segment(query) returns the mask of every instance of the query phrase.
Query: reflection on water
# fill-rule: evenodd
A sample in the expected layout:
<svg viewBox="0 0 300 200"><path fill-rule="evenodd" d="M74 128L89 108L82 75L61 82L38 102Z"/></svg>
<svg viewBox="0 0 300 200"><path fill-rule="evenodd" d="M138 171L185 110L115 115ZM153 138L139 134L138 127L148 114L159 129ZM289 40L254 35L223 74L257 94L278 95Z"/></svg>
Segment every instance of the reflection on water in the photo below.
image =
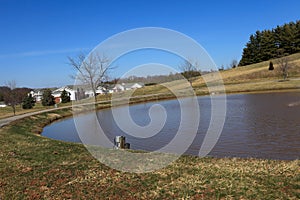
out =
<svg viewBox="0 0 300 200"><path fill-rule="evenodd" d="M220 157L230 157L234 156L241 157L251 157L275 159L296 159L300 157L300 102L300 93L269 93L265 94L247 94L231 95L227 96L227 115L223 131L217 144L209 155ZM159 133L148 138L137 138L123 132L116 124L113 119L111 109L100 110L97 114L98 120L103 130L111 141L115 135L125 135L128 142L131 143L131 148L151 151L160 149L170 142L177 132L179 127L181 114L179 104L177 100L169 100L157 102L141 104L130 106L131 117L136 124L140 126L147 126L150 122L149 109L155 104L159 104L165 108L167 116L165 125ZM198 99L200 110L200 121L197 134L193 142L185 153L187 154L198 155L204 137L209 126L211 115L211 103L209 97L199 97ZM65 119L45 127L42 135L52 138L66 141L77 142L81 142L76 130L73 119ZM86 120L90 114L77 116ZM189 128L184 129L189 137ZM180 147L174 146L174 152ZM119 107L113 109L123 109L125 108ZM86 127L87 132L90 127Z"/></svg>

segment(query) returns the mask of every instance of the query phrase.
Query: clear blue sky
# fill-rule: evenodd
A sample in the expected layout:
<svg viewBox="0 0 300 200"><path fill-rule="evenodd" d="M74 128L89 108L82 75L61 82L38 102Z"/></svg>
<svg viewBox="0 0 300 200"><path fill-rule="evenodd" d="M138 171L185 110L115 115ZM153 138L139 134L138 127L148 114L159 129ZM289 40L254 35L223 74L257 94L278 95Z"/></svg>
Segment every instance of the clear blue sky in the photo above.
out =
<svg viewBox="0 0 300 200"><path fill-rule="evenodd" d="M47 0L0 0L0 85L4 85L6 81L15 80L19 87L24 86L36 88L45 87L60 86L74 83L69 75L74 72L68 64L67 56L74 56L81 51L88 52L101 42L114 34L130 29L142 27L162 27L172 29L183 33L193 38L205 48L218 66L222 65L227 66L232 59L240 60L243 48L251 34L258 30L269 29L288 22L300 20L300 0L283 0L221 1L213 1L189 0L185 1L167 0L136 0L121 1L109 0L105 1Z"/></svg>

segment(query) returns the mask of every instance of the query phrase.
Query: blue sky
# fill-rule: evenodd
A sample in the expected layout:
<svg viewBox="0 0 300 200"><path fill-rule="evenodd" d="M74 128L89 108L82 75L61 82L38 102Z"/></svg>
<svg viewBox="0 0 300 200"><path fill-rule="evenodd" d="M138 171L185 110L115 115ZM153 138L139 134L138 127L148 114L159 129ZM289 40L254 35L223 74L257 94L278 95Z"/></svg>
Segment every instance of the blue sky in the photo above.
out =
<svg viewBox="0 0 300 200"><path fill-rule="evenodd" d="M101 42L115 34L131 29L143 27L161 27L176 30L194 39L205 48L218 66L229 64L232 59L240 60L243 48L251 34L258 30L269 29L288 22L300 20L300 1L294 0L279 1L274 0L230 1L209 1L191 0L183 1L169 0L135 1L131 0L125 1L118 1L112 0L106 1L46 0L31 1L27 0L0 0L0 85L4 85L6 81L15 80L19 87L24 86L33 88L59 86L74 83L70 76L75 73L68 64L67 56L76 56L81 50L87 53ZM137 63L117 63L126 70Z"/></svg>

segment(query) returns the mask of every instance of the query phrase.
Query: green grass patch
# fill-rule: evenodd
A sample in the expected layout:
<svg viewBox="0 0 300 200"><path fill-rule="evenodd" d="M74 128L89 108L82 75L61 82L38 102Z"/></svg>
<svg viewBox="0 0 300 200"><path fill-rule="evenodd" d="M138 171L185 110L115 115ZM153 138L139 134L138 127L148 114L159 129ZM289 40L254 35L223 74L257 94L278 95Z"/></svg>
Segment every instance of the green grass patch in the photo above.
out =
<svg viewBox="0 0 300 200"><path fill-rule="evenodd" d="M132 173L124 173L110 168L100 163L90 155L83 145L58 141L42 137L38 134L43 126L55 120L72 114L70 108L49 113L45 113L16 121L0 130L0 199L7 199L300 199L300 189L299 160L291 161L261 160L257 159L218 158L200 158L192 156L183 156L169 166L151 173L136 174Z"/></svg>

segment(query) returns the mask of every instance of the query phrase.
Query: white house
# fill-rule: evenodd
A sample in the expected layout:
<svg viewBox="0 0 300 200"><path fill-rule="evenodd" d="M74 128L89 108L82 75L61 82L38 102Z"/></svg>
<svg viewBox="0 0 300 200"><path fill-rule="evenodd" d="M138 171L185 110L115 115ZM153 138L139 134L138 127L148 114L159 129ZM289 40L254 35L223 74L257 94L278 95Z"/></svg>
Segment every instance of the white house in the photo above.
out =
<svg viewBox="0 0 300 200"><path fill-rule="evenodd" d="M42 90L34 90L30 92L30 93L35 100L36 102L40 102L42 100L43 92Z"/></svg>
<svg viewBox="0 0 300 200"><path fill-rule="evenodd" d="M117 84L113 87L113 91L116 92L126 91L125 90L125 84L123 83L121 84Z"/></svg>
<svg viewBox="0 0 300 200"><path fill-rule="evenodd" d="M65 87L62 87L53 91L52 94L54 96L55 100L57 103L61 102L61 94L64 90L69 93L70 99L72 101L76 100L76 91L71 88L67 86L63 86Z"/></svg>
<svg viewBox="0 0 300 200"><path fill-rule="evenodd" d="M144 83L133 83L130 87L130 89L136 89L144 87Z"/></svg>
<svg viewBox="0 0 300 200"><path fill-rule="evenodd" d="M96 95L101 94L105 94L106 93L106 89L103 87L99 86L96 90ZM85 91L85 95L89 97L93 97L94 96L94 92L90 89Z"/></svg>
<svg viewBox="0 0 300 200"><path fill-rule="evenodd" d="M136 89L144 87L144 83L124 83L120 84L116 84L114 88L113 89L114 92L118 92L127 90Z"/></svg>

